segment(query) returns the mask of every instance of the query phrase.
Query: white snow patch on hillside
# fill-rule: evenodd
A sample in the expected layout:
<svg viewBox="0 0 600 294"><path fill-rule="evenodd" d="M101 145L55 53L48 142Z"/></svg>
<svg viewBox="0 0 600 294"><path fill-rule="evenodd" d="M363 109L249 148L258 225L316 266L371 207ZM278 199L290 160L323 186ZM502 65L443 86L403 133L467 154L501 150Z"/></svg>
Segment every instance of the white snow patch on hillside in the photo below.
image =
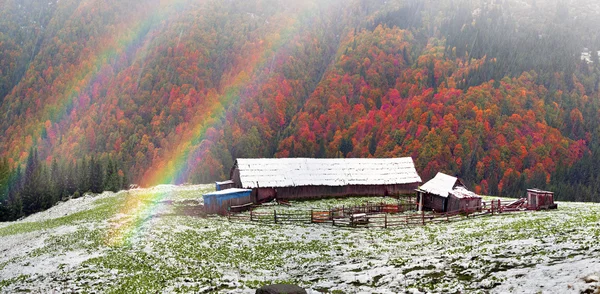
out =
<svg viewBox="0 0 600 294"><path fill-rule="evenodd" d="M19 221L20 222L36 222L59 218L83 211L95 208L94 203L98 200L115 196L121 193L126 193L126 191L121 191L117 193L108 191L98 195L94 194L87 194L79 198L73 199L63 202L58 203L49 209L29 216Z"/></svg>
<svg viewBox="0 0 600 294"><path fill-rule="evenodd" d="M72 233L77 230L78 226L62 226L51 230L42 230L26 233L2 237L2 242L0 242L0 263L9 262L6 266L0 270L0 279L10 279L25 274L42 274L55 271L59 264L54 261L61 260L61 256L54 256L50 257L46 255L38 256L32 256L37 249L43 248L46 244L47 237ZM72 256L63 258L65 263L78 264L76 259Z"/></svg>
<svg viewBox="0 0 600 294"><path fill-rule="evenodd" d="M0 273L0 277L9 279L23 275L39 276L57 272L61 269L66 270L75 268L85 261L102 255L100 252L88 252L84 250L76 250L74 251L67 251L63 253L52 255L45 254L34 258L28 258L24 261L7 265Z"/></svg>
<svg viewBox="0 0 600 294"><path fill-rule="evenodd" d="M594 259L580 259L576 260L570 260L562 263L551 265L540 264L532 268L523 268L510 270L499 273L499 276L506 277L506 281L492 291L495 293L534 293L537 291L543 291L543 293L583 293L592 286L600 287L600 283L586 283L583 279L588 276L593 275L598 275L600 272L600 260Z"/></svg>

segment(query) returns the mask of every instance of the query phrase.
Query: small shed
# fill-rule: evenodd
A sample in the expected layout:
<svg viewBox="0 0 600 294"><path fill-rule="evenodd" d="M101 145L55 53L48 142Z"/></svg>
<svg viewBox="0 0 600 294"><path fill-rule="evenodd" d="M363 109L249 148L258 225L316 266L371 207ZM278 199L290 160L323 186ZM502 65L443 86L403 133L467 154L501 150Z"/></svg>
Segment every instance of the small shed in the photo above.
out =
<svg viewBox="0 0 600 294"><path fill-rule="evenodd" d="M438 172L435 177L416 190L418 194L417 200L424 210L433 210L437 212L451 212L458 211L477 210L481 205L481 197L473 192L469 191L460 179L440 172Z"/></svg>
<svg viewBox="0 0 600 294"><path fill-rule="evenodd" d="M527 191L528 209L532 210L549 209L557 209L557 204L554 203L553 195L554 193L549 191L545 191L537 189L528 189Z"/></svg>
<svg viewBox="0 0 600 294"><path fill-rule="evenodd" d="M252 203L252 196L251 198L252 189L247 189L232 188L205 194L203 195L204 203L204 208L207 213L217 213L222 215L226 214L230 206L240 206Z"/></svg>
<svg viewBox="0 0 600 294"><path fill-rule="evenodd" d="M219 191L227 189L234 188L234 182L231 180L225 180L227 181L223 181L219 182L220 181L215 182L215 185L216 191Z"/></svg>
<svg viewBox="0 0 600 294"><path fill-rule="evenodd" d="M481 207L482 197L473 192L468 190L462 186L458 186L449 192L449 198L448 196L446 211L451 212L457 211L470 212L479 210Z"/></svg>

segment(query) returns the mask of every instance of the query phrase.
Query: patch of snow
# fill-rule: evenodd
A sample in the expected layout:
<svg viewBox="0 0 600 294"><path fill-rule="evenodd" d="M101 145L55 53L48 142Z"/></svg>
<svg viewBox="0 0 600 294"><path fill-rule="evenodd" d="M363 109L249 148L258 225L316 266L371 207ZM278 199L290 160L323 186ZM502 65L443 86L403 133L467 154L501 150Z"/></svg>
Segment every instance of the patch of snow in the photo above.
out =
<svg viewBox="0 0 600 294"><path fill-rule="evenodd" d="M580 258L558 264L550 265L539 264L532 268L527 268L515 269L500 273L498 276L506 278L506 281L492 291L494 293L536 293L540 292L547 293L582 293L591 287L600 289L600 285L596 282L586 283L585 278L591 275L600 273L600 260L588 258Z"/></svg>
<svg viewBox="0 0 600 294"><path fill-rule="evenodd" d="M98 200L113 197L122 193L126 193L126 191L121 191L117 193L111 192L105 192L99 195L91 194L86 194L79 198L67 200L67 201L58 203L52 207L44 211L33 214L17 222L36 222L59 218L80 212L92 209L96 206L94 203Z"/></svg>
<svg viewBox="0 0 600 294"><path fill-rule="evenodd" d="M9 279L24 274L46 273L49 270L45 264L49 256L44 256L32 257L32 253L37 249L43 248L48 237L72 233L77 230L78 226L62 226L48 231L42 230L26 233L13 235L2 237L2 242L0 242L0 263L9 262L4 268L0 268L0 279ZM41 268L37 268L39 264ZM58 264L53 265L58 267Z"/></svg>
<svg viewBox="0 0 600 294"><path fill-rule="evenodd" d="M1 272L0 277L8 279L22 275L38 276L45 275L63 270L67 270L75 268L85 261L103 255L99 252L89 252L82 250L77 250L73 251L68 251L60 254L44 255L32 258L28 258L20 262L7 265Z"/></svg>

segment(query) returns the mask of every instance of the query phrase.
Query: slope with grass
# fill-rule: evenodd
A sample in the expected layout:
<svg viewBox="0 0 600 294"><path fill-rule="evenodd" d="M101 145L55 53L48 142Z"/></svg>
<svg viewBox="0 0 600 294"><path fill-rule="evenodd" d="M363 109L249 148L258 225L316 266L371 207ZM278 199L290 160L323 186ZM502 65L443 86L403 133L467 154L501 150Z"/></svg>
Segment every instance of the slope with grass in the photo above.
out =
<svg viewBox="0 0 600 294"><path fill-rule="evenodd" d="M185 186L170 186L166 185L74 199L19 221L0 224L0 292L7 293L21 291L46 292L102 292L117 293L194 292L251 293L259 286L270 283L295 283L314 292L348 293L365 292L390 293L402 291L415 292L537 292L576 293L599 286L592 283L585 283L581 278L600 272L600 246L597 241L600 234L600 204L559 203L559 210L507 214L433 225L390 230L339 229L326 225L260 225L228 222L224 217L199 217L187 212L201 204L201 194L212 189L209 185ZM336 204L335 200L293 203L302 207L325 207ZM357 200L343 200L349 204Z"/></svg>

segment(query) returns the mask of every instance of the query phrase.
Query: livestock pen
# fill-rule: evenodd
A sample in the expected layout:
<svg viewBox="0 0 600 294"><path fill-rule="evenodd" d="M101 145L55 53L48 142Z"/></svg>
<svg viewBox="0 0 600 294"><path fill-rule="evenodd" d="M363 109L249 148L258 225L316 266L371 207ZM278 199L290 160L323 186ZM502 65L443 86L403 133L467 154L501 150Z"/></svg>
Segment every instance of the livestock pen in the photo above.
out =
<svg viewBox="0 0 600 294"><path fill-rule="evenodd" d="M425 210L418 211L418 203L414 199L400 199L397 203L378 203L368 202L356 205L344 205L327 208L306 208L290 206L283 207L279 206L272 208L258 206L244 213L237 213L230 211L227 219L232 222L248 222L264 224L328 224L336 227L389 228L427 225L433 223L448 222L489 215L494 215L515 212L528 211L526 198L505 200L498 199L487 201L481 201L479 206L471 207L464 207L459 210L448 212L425 211Z"/></svg>

